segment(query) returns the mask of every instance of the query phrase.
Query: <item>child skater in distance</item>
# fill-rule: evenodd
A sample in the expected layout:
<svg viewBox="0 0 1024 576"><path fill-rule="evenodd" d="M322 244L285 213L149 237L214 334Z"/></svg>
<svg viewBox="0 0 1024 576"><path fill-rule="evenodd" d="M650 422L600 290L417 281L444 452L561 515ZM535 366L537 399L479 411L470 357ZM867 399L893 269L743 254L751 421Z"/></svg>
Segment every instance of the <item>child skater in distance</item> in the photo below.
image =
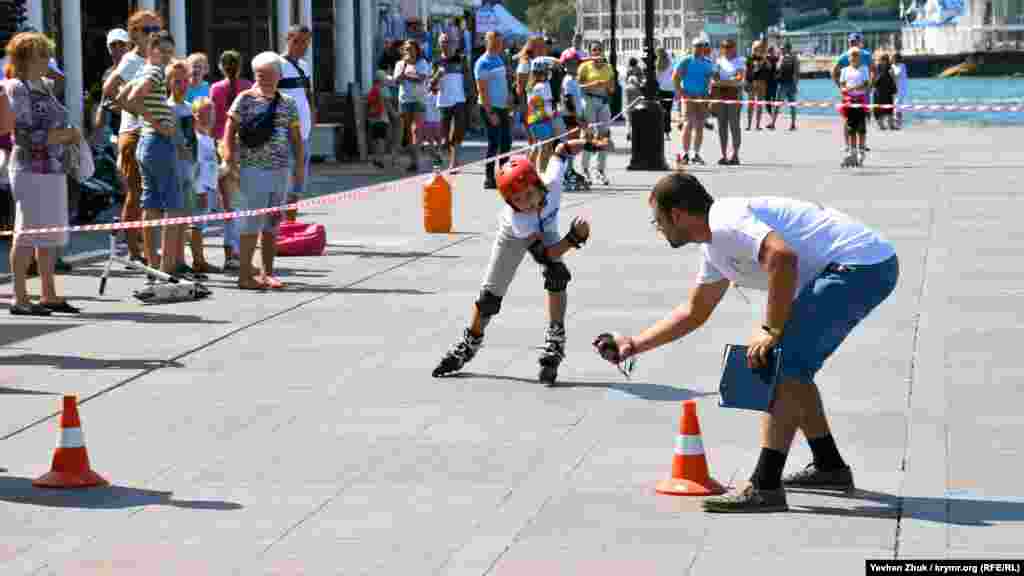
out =
<svg viewBox="0 0 1024 576"><path fill-rule="evenodd" d="M573 219L568 233L563 237L559 237L558 222L564 173L572 156L582 150L593 151L606 149L607 139L599 141L576 139L558 144L542 178L527 156L514 155L500 168L496 179L500 195L508 205L503 210L491 257L473 313L472 325L464 330L462 338L447 352L433 372L434 378L458 371L475 356L483 342L485 329L490 321L500 310L503 299L521 261L528 251L541 267L547 299L548 325L545 338L545 347L539 359L540 367L539 380L550 386L555 384L558 366L564 358L565 332L564 322L567 303L566 288L572 276L561 258L572 248L580 249L589 237L590 227L586 220L579 218Z"/></svg>

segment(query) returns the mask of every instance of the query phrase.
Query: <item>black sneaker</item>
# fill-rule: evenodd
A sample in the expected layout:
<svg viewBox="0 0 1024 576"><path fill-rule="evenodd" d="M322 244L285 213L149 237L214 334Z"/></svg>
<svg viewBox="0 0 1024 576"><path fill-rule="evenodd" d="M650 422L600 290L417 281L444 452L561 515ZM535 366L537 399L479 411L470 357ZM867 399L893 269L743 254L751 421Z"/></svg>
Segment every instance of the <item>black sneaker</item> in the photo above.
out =
<svg viewBox="0 0 1024 576"><path fill-rule="evenodd" d="M854 491L854 482L851 470L848 466L832 470L823 470L818 468L816 464L812 462L801 470L782 477L782 483L784 487L845 491Z"/></svg>
<svg viewBox="0 0 1024 576"><path fill-rule="evenodd" d="M758 513L785 512L789 510L784 489L772 490L761 490L750 485L740 492L717 497L708 498L704 500L703 507L706 512L713 513Z"/></svg>
<svg viewBox="0 0 1024 576"><path fill-rule="evenodd" d="M692 163L696 165L705 165L706 163L703 158L699 154L695 154L692 160Z"/></svg>

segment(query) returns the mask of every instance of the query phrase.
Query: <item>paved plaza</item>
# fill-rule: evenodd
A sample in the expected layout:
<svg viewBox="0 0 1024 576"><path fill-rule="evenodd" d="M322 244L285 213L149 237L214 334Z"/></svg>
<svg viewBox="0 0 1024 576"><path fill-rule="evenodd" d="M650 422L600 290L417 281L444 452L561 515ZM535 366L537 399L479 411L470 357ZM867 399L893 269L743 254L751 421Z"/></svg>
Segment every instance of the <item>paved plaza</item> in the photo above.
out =
<svg viewBox="0 0 1024 576"><path fill-rule="evenodd" d="M810 118L796 133L745 132L741 167L717 167L717 134L709 134L703 151L711 166L693 168L714 196L786 195L832 205L881 230L897 247L903 272L895 293L851 335L818 377L840 450L853 468L859 491L847 496L791 491L789 514L713 516L701 512L699 499L656 495L654 482L669 477L682 400L696 399L711 474L733 487L746 481L759 455L757 415L719 408L717 394L722 348L744 342L763 317L763 294L731 290L701 332L640 357L631 381L593 353L590 341L603 330L636 333L683 302L696 273L696 248L672 250L652 228L646 197L660 173L627 171L629 147L621 127L608 171L614 186L563 195L562 228L577 214L591 218L594 236L582 251L570 253L568 345L559 388L547 389L534 381L546 324L541 274L527 258L478 356L460 376L434 380L429 373L468 321L490 251L501 201L482 187L482 165L455 176L455 230L449 235L424 233L420 186L407 186L305 211L300 218L327 225L329 247L323 257L279 259L285 292L238 292L231 277L212 276L213 297L199 302L144 307L130 296L144 279L120 268L102 297L97 295L101 261L80 262L60 287L85 312L78 317L0 318L0 575L344 574L505 576L590 575L865 574L865 558L1008 558L1024 556L1024 494L1020 482L1024 364L1018 356L1024 318L1022 128L980 128L923 123L894 134L871 130L866 168L842 170L837 126ZM32 488L31 481L51 467L61 394L77 394L91 466L111 481L109 488L65 492ZM798 435L787 470L805 465L811 453ZM211 244L210 259L219 266L223 252ZM12 285L0 285L5 308Z"/></svg>

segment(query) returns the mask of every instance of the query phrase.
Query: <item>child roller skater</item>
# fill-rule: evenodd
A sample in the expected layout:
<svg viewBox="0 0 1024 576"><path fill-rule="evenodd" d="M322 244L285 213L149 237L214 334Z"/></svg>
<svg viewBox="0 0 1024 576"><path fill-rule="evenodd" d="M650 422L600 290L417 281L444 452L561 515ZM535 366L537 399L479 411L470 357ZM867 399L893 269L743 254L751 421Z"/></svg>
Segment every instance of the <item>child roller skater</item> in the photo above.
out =
<svg viewBox="0 0 1024 576"><path fill-rule="evenodd" d="M539 175L527 157L521 155L513 156L500 168L496 179L499 192L508 205L504 208L491 257L473 313L472 325L464 330L462 339L449 350L432 373L435 378L458 371L476 355L483 342L485 329L490 321L500 310L502 301L521 261L528 251L541 268L547 297L548 324L544 349L539 359L540 367L539 380L549 386L554 385L559 365L564 358L565 334L564 320L567 302L566 288L572 277L561 257L572 248L581 248L590 235L589 225L583 218L574 219L567 234L560 238L558 234L558 218L564 174L572 155L582 150L594 151L606 148L608 142L576 139L559 143L543 177Z"/></svg>
<svg viewBox="0 0 1024 576"><path fill-rule="evenodd" d="M866 128L869 111L864 107L868 102L868 92L872 86L868 67L862 64L861 52L858 48L854 48L850 50L850 64L841 71L840 84L843 98L842 115L845 119L845 127L848 139L846 152L840 167L856 167L863 166L866 150Z"/></svg>

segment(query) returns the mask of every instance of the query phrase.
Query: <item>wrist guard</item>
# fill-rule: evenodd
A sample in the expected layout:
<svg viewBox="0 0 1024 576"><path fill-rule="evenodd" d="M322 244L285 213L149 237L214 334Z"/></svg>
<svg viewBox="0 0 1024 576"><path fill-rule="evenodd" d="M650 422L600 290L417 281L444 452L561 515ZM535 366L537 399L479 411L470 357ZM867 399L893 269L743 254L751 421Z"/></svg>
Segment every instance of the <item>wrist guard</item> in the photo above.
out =
<svg viewBox="0 0 1024 576"><path fill-rule="evenodd" d="M578 249L582 248L588 238L581 238L576 232L574 226L570 226L570 228L564 238L567 242L575 248Z"/></svg>

